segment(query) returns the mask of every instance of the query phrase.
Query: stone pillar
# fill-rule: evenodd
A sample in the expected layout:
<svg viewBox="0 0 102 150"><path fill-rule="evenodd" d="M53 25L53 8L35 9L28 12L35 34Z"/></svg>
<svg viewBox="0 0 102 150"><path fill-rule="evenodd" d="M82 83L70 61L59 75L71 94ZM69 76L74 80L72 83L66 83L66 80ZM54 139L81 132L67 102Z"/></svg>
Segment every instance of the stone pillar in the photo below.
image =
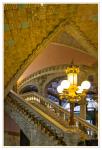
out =
<svg viewBox="0 0 102 150"><path fill-rule="evenodd" d="M84 119L85 121L86 119L86 103L85 99L82 99L80 106L80 117Z"/></svg>
<svg viewBox="0 0 102 150"><path fill-rule="evenodd" d="M94 113L93 120L93 125L99 126L98 125L98 111L96 109L95 107L93 113Z"/></svg>
<svg viewBox="0 0 102 150"><path fill-rule="evenodd" d="M74 103L70 103L70 118L69 125L74 125Z"/></svg>
<svg viewBox="0 0 102 150"><path fill-rule="evenodd" d="M98 111L96 109L95 119L96 117L96 125L98 128Z"/></svg>

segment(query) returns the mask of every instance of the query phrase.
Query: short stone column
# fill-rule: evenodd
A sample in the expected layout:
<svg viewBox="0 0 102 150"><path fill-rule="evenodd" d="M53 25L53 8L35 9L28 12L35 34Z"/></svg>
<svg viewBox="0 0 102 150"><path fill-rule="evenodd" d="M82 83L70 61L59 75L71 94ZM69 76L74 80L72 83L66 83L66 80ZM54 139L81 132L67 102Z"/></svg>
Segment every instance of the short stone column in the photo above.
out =
<svg viewBox="0 0 102 150"><path fill-rule="evenodd" d="M81 100L80 109L80 117L84 119L85 121L86 119L86 103L85 99L83 99Z"/></svg>

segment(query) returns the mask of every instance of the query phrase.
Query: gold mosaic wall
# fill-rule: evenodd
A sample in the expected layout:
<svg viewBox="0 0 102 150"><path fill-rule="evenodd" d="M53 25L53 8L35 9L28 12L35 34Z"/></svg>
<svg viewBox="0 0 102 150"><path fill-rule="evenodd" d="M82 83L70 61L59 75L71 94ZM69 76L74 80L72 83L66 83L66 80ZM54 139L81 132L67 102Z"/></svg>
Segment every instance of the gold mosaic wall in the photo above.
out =
<svg viewBox="0 0 102 150"><path fill-rule="evenodd" d="M49 39L48 36L55 34L55 32L56 28L60 28L60 24L66 20L70 22L71 20L75 22L75 23L86 36L87 37L88 37L90 42L97 48L97 5L93 5L73 4L65 4L61 5L57 4L56 5L50 4L48 5L46 4L42 6L39 4L5 4L4 7L4 80L5 88L7 88L11 83L14 78L16 82L16 75L18 72L20 77L21 73L20 70L22 70L23 66L27 66L26 62L29 60L29 65L34 58L35 60L35 58L44 46L43 44L44 40L46 43ZM64 25L63 28L64 30Z"/></svg>

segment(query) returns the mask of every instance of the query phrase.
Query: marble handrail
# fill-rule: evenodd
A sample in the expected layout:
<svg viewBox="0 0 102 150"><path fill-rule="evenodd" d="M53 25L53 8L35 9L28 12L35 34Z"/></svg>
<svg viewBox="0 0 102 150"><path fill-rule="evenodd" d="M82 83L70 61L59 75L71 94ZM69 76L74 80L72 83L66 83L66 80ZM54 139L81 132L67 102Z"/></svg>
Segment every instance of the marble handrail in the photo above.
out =
<svg viewBox="0 0 102 150"><path fill-rule="evenodd" d="M69 112L65 110L59 106L50 101L48 100L50 99L45 99L44 97L40 96L36 93L27 93L21 96L22 95L19 95L13 91L11 90L9 93L9 98L11 98L13 102L14 103L16 102L20 104L20 108L22 112L24 108L25 109L24 112L25 113L29 116L28 117L30 116L30 120L33 113L33 116L36 112L40 116L51 125L58 130L59 130L64 133L79 133L79 135L85 139L88 139L97 138L97 127L94 126L88 123L84 120L79 117L74 116L75 124L74 126L69 126ZM28 97L31 99L27 100L27 98ZM33 99L32 97L33 95ZM16 104L12 104L14 105Z"/></svg>
<svg viewBox="0 0 102 150"><path fill-rule="evenodd" d="M64 132L76 132L76 130L74 128L68 127L68 123L67 122L62 120L61 116L58 115L57 117L53 111L52 112L51 114L49 111L49 107L47 110L45 107L41 107L44 105L39 106L41 105L37 105L40 103L33 102L35 103L30 103L25 100L21 96L17 94L13 91L12 90L9 92L9 96L8 94L9 98L11 98L14 102L16 101L21 104L21 108L22 106L24 107L28 110L26 111L32 113L30 114L35 114L36 111L37 115L39 113L41 117L45 118L44 119L52 124L53 124L53 126L60 130Z"/></svg>
<svg viewBox="0 0 102 150"><path fill-rule="evenodd" d="M39 102L37 103L42 103L44 107L49 107L50 111L51 111L53 110L56 114L56 116L60 116L64 121L68 121L70 114L67 110L64 110L61 106L57 105L53 102L48 99L47 99L42 96L38 95L38 94L33 92L29 92L29 93L22 94L22 96L25 100L31 102L29 103L33 103L35 101ZM74 117L75 123L74 127L78 127L80 130L86 134L89 134L90 137L90 134L94 134L93 133L97 135L98 134L98 130L97 127L87 122L83 119L81 117L75 116Z"/></svg>

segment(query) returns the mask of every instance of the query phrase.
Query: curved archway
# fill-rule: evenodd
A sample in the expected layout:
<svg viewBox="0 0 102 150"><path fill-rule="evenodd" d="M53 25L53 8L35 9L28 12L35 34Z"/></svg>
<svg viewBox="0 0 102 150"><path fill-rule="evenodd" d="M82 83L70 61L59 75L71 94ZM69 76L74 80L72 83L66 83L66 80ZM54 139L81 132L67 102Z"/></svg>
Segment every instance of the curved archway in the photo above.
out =
<svg viewBox="0 0 102 150"><path fill-rule="evenodd" d="M58 83L56 87L58 86L59 82L60 81L66 78L65 77L64 75L58 76L59 75L55 75L53 76L52 74L51 79L48 79L44 85L43 87L44 93L43 91L45 98L47 96L48 88L50 88L51 84L54 82Z"/></svg>
<svg viewBox="0 0 102 150"><path fill-rule="evenodd" d="M38 92L38 88L34 85L28 85L24 87L19 91L19 94L23 94L29 92Z"/></svg>

